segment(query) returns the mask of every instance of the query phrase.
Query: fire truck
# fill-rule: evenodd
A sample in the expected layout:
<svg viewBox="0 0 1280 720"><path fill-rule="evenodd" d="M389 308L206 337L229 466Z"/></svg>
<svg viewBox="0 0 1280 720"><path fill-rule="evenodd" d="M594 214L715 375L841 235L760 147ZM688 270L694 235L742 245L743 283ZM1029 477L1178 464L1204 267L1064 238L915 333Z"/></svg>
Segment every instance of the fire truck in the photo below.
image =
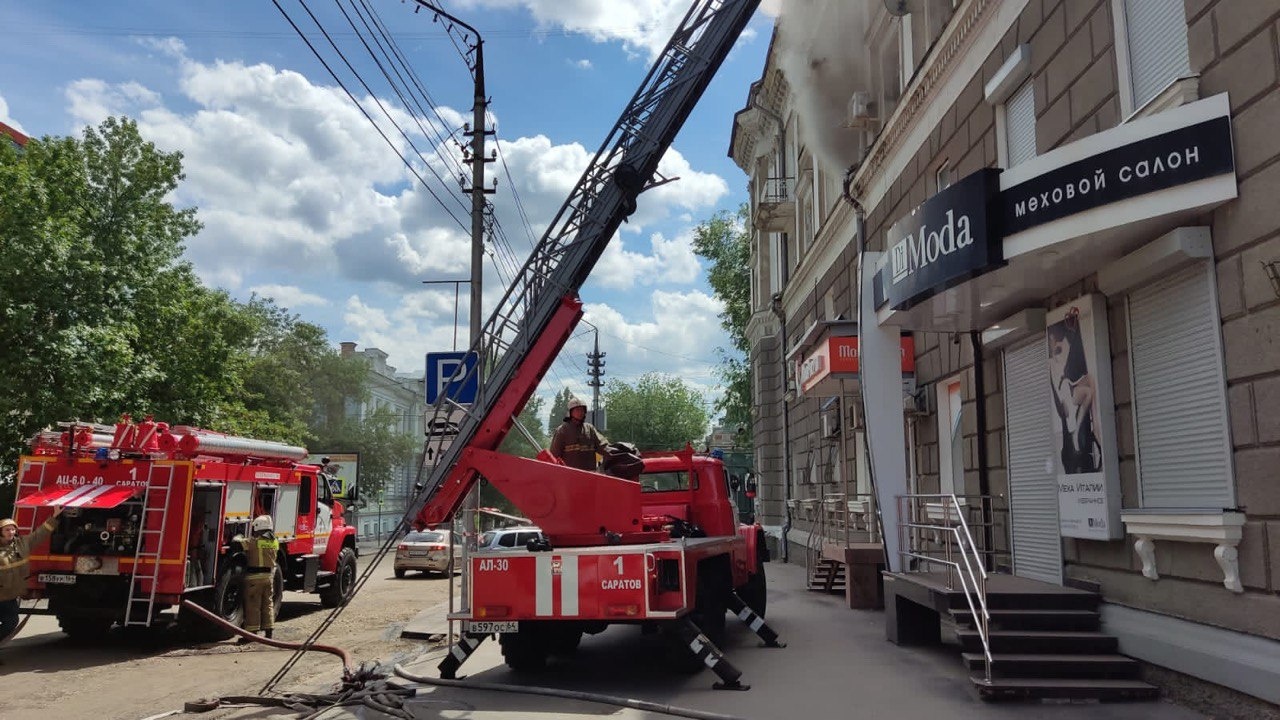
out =
<svg viewBox="0 0 1280 720"><path fill-rule="evenodd" d="M418 528L449 524L480 477L488 481L541 529L545 539L516 550L466 552L460 606L451 615L464 629L438 668L449 679L485 639L497 635L506 663L515 670L540 669L550 657L574 651L582 637L618 623L636 625L669 637L670 663L688 670L710 667L720 678L717 687L743 688L739 675L716 645L731 611L770 645L779 645L776 634L765 624L765 535L760 525L737 525L727 474L721 460L689 449L640 455L621 476L566 467L545 451L537 458L512 457L496 450L584 314L578 291L621 223L636 210L639 194L668 180L657 175L658 163L755 10L759 0L696 0L590 165L490 317L470 350L477 362L460 363L449 386L480 388L449 441L426 453L436 464L422 471L408 516ZM460 406L443 392L426 426L455 422Z"/></svg>
<svg viewBox="0 0 1280 720"><path fill-rule="evenodd" d="M136 424L127 417L114 426L69 422L34 435L30 453L19 458L15 521L28 532L62 507L47 547L34 548L30 562L29 597L48 599L47 612L56 616L64 633L83 640L101 636L117 623L126 627L165 626L175 621L199 637L222 638L231 635L178 607L189 598L237 626L242 622L241 579L247 563L235 536L248 536L252 517L271 515L281 550L274 580L275 611L285 589L319 593L321 604L334 608L350 597L356 581L356 531L344 522L344 509L317 466L302 463L308 452L299 447L157 422L150 418Z"/></svg>

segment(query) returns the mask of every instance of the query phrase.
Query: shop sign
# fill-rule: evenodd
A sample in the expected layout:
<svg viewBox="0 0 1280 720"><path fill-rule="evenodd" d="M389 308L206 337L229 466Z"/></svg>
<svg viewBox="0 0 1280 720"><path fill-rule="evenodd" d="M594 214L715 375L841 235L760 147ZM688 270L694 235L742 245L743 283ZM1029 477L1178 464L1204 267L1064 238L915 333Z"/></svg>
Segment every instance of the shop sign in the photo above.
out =
<svg viewBox="0 0 1280 720"><path fill-rule="evenodd" d="M1119 520L1120 494L1109 342L1105 299L1097 294L1083 297L1050 312L1046 329L1046 357L1049 368L1048 411L1051 415L1053 452L1046 461L1048 469L1057 482L1060 534L1065 537L1105 540L1122 538L1124 533Z"/></svg>
<svg viewBox="0 0 1280 720"><path fill-rule="evenodd" d="M886 240L887 253L875 277L875 296L877 309L887 304L896 310L908 309L935 294L993 268L1003 260L1000 234L988 219L988 208L998 192L998 170L987 168L969 175L930 198L889 228Z"/></svg>
<svg viewBox="0 0 1280 720"><path fill-rule="evenodd" d="M1127 199L1213 177L1234 171L1230 119L1224 115L1118 147L1060 167L1005 189L1000 199L1003 233L1007 236L1065 217Z"/></svg>
<svg viewBox="0 0 1280 720"><path fill-rule="evenodd" d="M797 385L801 394L808 394L826 378L844 379L856 379L860 370L859 338L855 335L830 337L823 339L811 353L796 362ZM900 339L902 376L907 377L915 372L914 348L913 335L905 334Z"/></svg>

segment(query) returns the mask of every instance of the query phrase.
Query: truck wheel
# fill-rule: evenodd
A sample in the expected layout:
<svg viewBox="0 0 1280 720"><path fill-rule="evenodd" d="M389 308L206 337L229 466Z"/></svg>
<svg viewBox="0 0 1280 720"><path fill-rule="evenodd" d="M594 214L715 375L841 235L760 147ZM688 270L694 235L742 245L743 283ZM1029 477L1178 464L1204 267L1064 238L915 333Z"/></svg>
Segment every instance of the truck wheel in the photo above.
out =
<svg viewBox="0 0 1280 720"><path fill-rule="evenodd" d="M760 617L764 619L767 606L767 591L765 579L765 567L762 561L757 570L737 592L740 599Z"/></svg>
<svg viewBox="0 0 1280 720"><path fill-rule="evenodd" d="M549 650L548 645L540 633L530 632L500 634L499 641L503 657L508 667L517 672L536 672L545 668Z"/></svg>
<svg viewBox="0 0 1280 720"><path fill-rule="evenodd" d="M549 639L549 650L552 654L563 655L570 655L576 652L580 644L583 633L579 630L564 630L554 633Z"/></svg>
<svg viewBox="0 0 1280 720"><path fill-rule="evenodd" d="M243 625L244 616L243 605L243 588L244 568L238 565L232 565L221 573L215 587L211 611L238 628ZM200 619L198 623L202 626L199 634L212 639L223 640L233 637L234 633L224 628ZM193 616L191 624L195 625L197 621Z"/></svg>
<svg viewBox="0 0 1280 720"><path fill-rule="evenodd" d="M337 607L348 601L353 594L357 575L356 558L353 550L348 547L343 547L338 556L336 569L329 585L320 591L321 606L327 608Z"/></svg>
<svg viewBox="0 0 1280 720"><path fill-rule="evenodd" d="M70 638L78 642L97 642L105 639L114 623L113 619L107 618L58 615L57 619L61 630Z"/></svg>

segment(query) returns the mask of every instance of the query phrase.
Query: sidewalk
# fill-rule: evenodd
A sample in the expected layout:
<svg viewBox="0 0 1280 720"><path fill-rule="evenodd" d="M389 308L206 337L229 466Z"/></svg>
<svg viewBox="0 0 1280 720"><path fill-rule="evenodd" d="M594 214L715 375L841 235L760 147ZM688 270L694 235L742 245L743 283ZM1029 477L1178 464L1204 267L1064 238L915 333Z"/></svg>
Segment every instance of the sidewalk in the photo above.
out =
<svg viewBox="0 0 1280 720"><path fill-rule="evenodd" d="M805 718L975 719L1024 717L1102 720L1202 720L1199 714L1165 701L1127 704L1069 703L1021 704L987 704L976 697L955 647L915 648L896 646L885 640L883 612L846 609L842 597L806 592L803 566L769 563L769 622L789 646L781 649L760 648L756 637L731 618L725 655L743 672L742 682L752 687L746 692L716 691L711 686L715 678L709 670L689 678L661 668L660 640L641 636L635 627L617 626L598 636L584 638L580 650L570 661L553 665L536 676L512 674L503 664L496 642L486 641L459 672L477 682L530 685L621 696L747 718L794 720L802 713ZM452 709L475 708L465 715L474 720L513 720L545 713L558 718L596 718L604 715L631 720L670 717L594 703L464 689L423 687L411 704L423 718ZM436 666L445 650L437 649L406 667L415 674L438 677ZM440 607L424 611L409 627L428 630L439 623Z"/></svg>

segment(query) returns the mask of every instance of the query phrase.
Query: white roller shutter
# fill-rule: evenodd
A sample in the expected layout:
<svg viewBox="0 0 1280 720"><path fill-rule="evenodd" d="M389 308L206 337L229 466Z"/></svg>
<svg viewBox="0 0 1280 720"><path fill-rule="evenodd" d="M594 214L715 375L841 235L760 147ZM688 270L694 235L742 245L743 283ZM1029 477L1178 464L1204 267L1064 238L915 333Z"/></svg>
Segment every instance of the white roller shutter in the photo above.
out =
<svg viewBox="0 0 1280 720"><path fill-rule="evenodd" d="M1219 319L1210 262L1198 262L1152 284L1131 292L1128 301L1131 355L1139 475L1143 508L1233 508L1232 469Z"/></svg>
<svg viewBox="0 0 1280 720"><path fill-rule="evenodd" d="M1008 166L1013 167L1036 156L1036 133L1034 91L1033 84L1028 81L1008 98L1005 104L1006 132L1008 155Z"/></svg>
<svg viewBox="0 0 1280 720"><path fill-rule="evenodd" d="M1004 353L1006 422L1009 487L1009 505L1014 573L1019 576L1057 584L1062 583L1062 560L1058 510L1058 495L1052 462L1054 451L1050 415L1046 410L1050 387L1047 352L1043 335L1035 341Z"/></svg>
<svg viewBox="0 0 1280 720"><path fill-rule="evenodd" d="M1174 80L1190 73L1187 28L1183 0L1124 0L1134 108L1139 108L1158 94Z"/></svg>

